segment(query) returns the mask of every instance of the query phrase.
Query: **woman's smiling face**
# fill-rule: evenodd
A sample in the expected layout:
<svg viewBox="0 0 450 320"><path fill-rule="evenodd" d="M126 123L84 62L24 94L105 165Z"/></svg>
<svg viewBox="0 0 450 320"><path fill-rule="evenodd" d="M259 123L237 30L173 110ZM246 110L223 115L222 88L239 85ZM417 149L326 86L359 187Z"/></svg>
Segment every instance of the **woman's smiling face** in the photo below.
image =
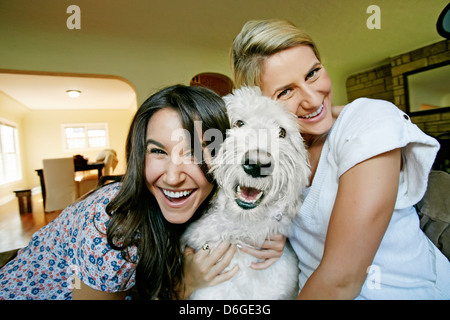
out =
<svg viewBox="0 0 450 320"><path fill-rule="evenodd" d="M171 223L178 224L187 222L194 214L213 189L213 185L207 180L200 167L194 160L190 153L191 147L189 137L176 135L177 139L173 139L172 133L188 133L183 129L179 114L173 108L165 108L156 112L149 121L146 134L147 150L145 165L146 184L149 190L155 197L166 220ZM201 132L197 132L201 138Z"/></svg>
<svg viewBox="0 0 450 320"><path fill-rule="evenodd" d="M287 105L290 111L296 115L300 126L300 133L316 136L323 134L329 131L333 123L333 118L331 112L331 104L332 92L331 81L326 71L314 53L311 47L307 45L300 45L279 52L267 58L264 62L262 69L260 87L264 95L283 102Z"/></svg>

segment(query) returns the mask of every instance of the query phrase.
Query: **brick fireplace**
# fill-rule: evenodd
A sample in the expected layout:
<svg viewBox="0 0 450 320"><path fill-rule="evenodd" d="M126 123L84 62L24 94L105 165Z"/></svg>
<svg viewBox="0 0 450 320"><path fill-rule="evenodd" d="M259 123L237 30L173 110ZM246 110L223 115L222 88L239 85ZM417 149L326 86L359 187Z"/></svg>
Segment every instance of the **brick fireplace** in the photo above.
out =
<svg viewBox="0 0 450 320"><path fill-rule="evenodd" d="M392 57L389 63L348 77L346 84L348 101L350 102L359 97L366 97L390 101L404 111L406 111L406 94L404 77L406 73L423 68L441 64L450 60L450 40L444 40L431 45ZM450 132L450 111L436 113L411 116L411 120L421 128L426 133L433 136L437 136L441 134Z"/></svg>

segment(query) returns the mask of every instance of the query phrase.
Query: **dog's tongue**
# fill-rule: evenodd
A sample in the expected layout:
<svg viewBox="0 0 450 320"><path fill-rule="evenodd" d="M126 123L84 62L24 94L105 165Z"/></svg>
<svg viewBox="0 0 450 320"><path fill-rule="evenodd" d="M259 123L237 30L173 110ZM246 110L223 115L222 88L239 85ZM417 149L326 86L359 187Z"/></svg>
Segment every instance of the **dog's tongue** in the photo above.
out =
<svg viewBox="0 0 450 320"><path fill-rule="evenodd" d="M241 192L241 196L248 200L252 200L256 199L256 198L260 192L260 190L254 188L248 187L240 187Z"/></svg>

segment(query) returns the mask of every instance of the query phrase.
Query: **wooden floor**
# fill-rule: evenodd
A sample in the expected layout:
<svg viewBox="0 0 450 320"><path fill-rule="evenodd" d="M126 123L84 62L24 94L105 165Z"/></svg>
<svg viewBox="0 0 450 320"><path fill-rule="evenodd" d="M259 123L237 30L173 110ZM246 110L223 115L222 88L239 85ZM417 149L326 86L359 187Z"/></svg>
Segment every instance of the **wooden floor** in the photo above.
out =
<svg viewBox="0 0 450 320"><path fill-rule="evenodd" d="M19 212L18 203L17 199L0 206L0 252L2 252L23 247L27 245L33 234L33 233L47 224L57 217L61 211L59 211L44 213L41 193L32 196L32 204L33 212L21 214Z"/></svg>

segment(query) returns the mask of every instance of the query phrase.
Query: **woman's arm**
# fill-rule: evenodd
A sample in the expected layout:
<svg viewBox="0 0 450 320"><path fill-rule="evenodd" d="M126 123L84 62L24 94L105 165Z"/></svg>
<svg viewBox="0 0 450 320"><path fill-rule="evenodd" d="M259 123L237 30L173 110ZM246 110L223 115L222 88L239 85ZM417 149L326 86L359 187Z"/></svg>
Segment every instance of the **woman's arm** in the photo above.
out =
<svg viewBox="0 0 450 320"><path fill-rule="evenodd" d="M399 175L401 167L401 153L400 148L377 156L360 163L347 171L340 177L337 195L329 223L322 260L319 266L306 283L297 299L352 299L358 296L367 275L367 269L371 265L392 216L396 200L399 182Z"/></svg>
<svg viewBox="0 0 450 320"><path fill-rule="evenodd" d="M110 293L97 290L90 287L85 284L74 274L75 283L80 283L79 288L74 288L72 292L72 300L124 300L128 292L116 292Z"/></svg>

